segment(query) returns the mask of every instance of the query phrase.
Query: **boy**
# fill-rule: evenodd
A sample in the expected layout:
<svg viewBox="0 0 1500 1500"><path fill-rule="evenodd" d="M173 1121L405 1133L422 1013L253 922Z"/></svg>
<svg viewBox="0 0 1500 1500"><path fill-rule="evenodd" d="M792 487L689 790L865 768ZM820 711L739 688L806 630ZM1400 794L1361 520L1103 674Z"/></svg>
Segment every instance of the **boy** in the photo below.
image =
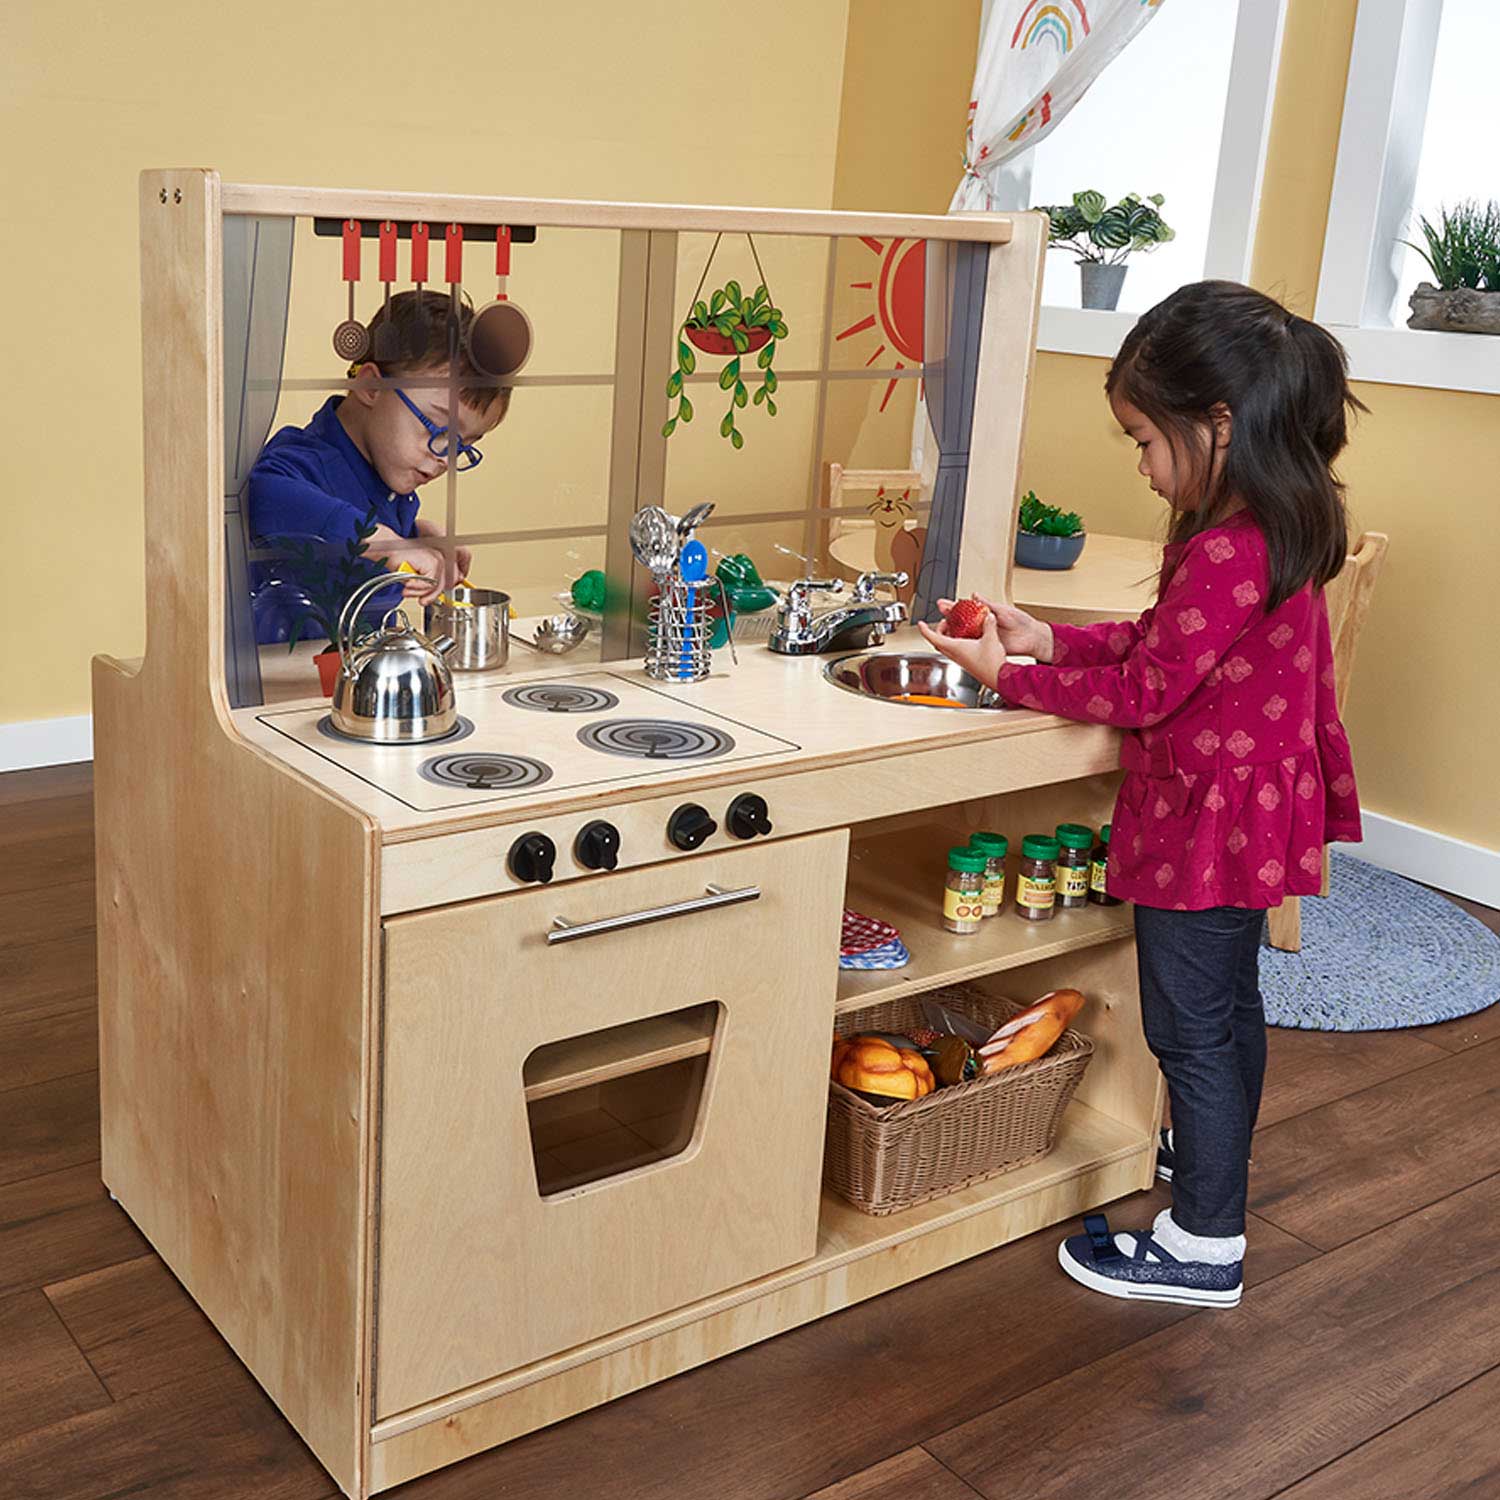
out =
<svg viewBox="0 0 1500 1500"><path fill-rule="evenodd" d="M459 547L447 567L441 548L421 545L421 538L442 536L445 527L418 515L416 490L447 471L449 427L457 425L459 471L480 461L475 442L498 425L508 410L511 390L463 383L480 379L465 353L464 335L474 312L465 302L459 310L456 368L459 384L456 424L447 387L427 385L408 391L377 382L402 376L445 377L450 369L450 298L444 293L412 291L393 296L388 311L403 357L379 364L369 359L357 367L349 395L331 397L304 428L284 427L267 441L248 478L249 529L256 540L313 539L342 544L354 538L371 514L377 523L364 554L393 573L404 560L420 575L379 594L364 616L377 618L405 595L425 604L467 574L470 549ZM252 606L258 642L287 640L308 605L288 562L252 564ZM369 324L372 343L387 314L383 306Z"/></svg>

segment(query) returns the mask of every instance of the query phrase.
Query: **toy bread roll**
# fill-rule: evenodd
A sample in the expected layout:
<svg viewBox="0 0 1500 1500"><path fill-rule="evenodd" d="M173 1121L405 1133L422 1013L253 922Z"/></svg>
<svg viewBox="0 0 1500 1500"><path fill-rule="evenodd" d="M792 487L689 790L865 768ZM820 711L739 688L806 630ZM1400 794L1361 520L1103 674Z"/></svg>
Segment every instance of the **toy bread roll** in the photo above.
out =
<svg viewBox="0 0 1500 1500"><path fill-rule="evenodd" d="M978 1049L983 1073L989 1074L1039 1058L1051 1048L1083 1006L1085 997L1075 989L1053 990L997 1030L989 1041Z"/></svg>

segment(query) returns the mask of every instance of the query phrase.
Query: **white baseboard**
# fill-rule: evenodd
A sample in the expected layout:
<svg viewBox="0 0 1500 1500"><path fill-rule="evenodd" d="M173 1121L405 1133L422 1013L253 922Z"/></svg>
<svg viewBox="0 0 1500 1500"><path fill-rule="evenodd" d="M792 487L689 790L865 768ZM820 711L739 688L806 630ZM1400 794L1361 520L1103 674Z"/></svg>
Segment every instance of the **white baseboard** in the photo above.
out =
<svg viewBox="0 0 1500 1500"><path fill-rule="evenodd" d="M10 771L90 760L93 756L92 720L90 714L71 717L0 724L0 773Z"/></svg>
<svg viewBox="0 0 1500 1500"><path fill-rule="evenodd" d="M1364 811L1362 815L1364 841L1357 844L1338 844L1332 847L1408 878L1496 909L1500 909L1500 851L1476 845L1383 815Z"/></svg>

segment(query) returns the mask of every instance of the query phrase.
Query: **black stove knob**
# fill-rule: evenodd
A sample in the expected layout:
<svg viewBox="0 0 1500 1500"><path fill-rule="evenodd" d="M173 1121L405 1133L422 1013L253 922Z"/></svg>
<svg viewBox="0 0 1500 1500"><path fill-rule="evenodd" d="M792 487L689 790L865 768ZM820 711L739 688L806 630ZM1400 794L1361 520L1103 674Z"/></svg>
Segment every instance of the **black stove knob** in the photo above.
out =
<svg viewBox="0 0 1500 1500"><path fill-rule="evenodd" d="M548 883L552 880L557 851L554 843L545 833L531 832L513 842L508 857L508 866L513 876L524 882Z"/></svg>
<svg viewBox="0 0 1500 1500"><path fill-rule="evenodd" d="M727 831L736 838L748 839L758 835L768 835L773 829L769 820L767 802L758 794L742 794L734 799L729 807L726 818Z"/></svg>
<svg viewBox="0 0 1500 1500"><path fill-rule="evenodd" d="M678 848L685 851L696 849L717 830L717 824L705 808L696 804L684 804L674 811L669 820L667 831L670 842Z"/></svg>
<svg viewBox="0 0 1500 1500"><path fill-rule="evenodd" d="M575 840L574 853L577 862L587 870L613 870L617 867L621 837L619 831L613 824L603 820L590 822L580 832Z"/></svg>

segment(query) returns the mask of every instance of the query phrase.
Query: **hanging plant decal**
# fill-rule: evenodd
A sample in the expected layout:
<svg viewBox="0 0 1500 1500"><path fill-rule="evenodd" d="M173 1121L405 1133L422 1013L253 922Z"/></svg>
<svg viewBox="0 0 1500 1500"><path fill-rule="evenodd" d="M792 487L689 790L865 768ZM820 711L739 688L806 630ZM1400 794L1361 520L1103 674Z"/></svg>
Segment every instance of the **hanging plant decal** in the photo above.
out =
<svg viewBox="0 0 1500 1500"><path fill-rule="evenodd" d="M689 312L679 330L676 367L666 382L666 395L678 404L662 427L663 436L670 437L678 425L692 420L694 410L684 388L687 377L695 373L697 361L694 349L714 356L730 356L718 377L719 387L730 395L730 404L718 431L738 450L744 446L744 437L736 423L736 413L752 403L765 406L768 416L776 416L775 393L779 382L772 366L778 341L789 332L781 312L772 301L752 238L746 235L761 281L752 293L745 295L738 281L730 280L705 301L699 299L722 235L715 240ZM753 352L761 381L752 394L746 383L742 359Z"/></svg>

